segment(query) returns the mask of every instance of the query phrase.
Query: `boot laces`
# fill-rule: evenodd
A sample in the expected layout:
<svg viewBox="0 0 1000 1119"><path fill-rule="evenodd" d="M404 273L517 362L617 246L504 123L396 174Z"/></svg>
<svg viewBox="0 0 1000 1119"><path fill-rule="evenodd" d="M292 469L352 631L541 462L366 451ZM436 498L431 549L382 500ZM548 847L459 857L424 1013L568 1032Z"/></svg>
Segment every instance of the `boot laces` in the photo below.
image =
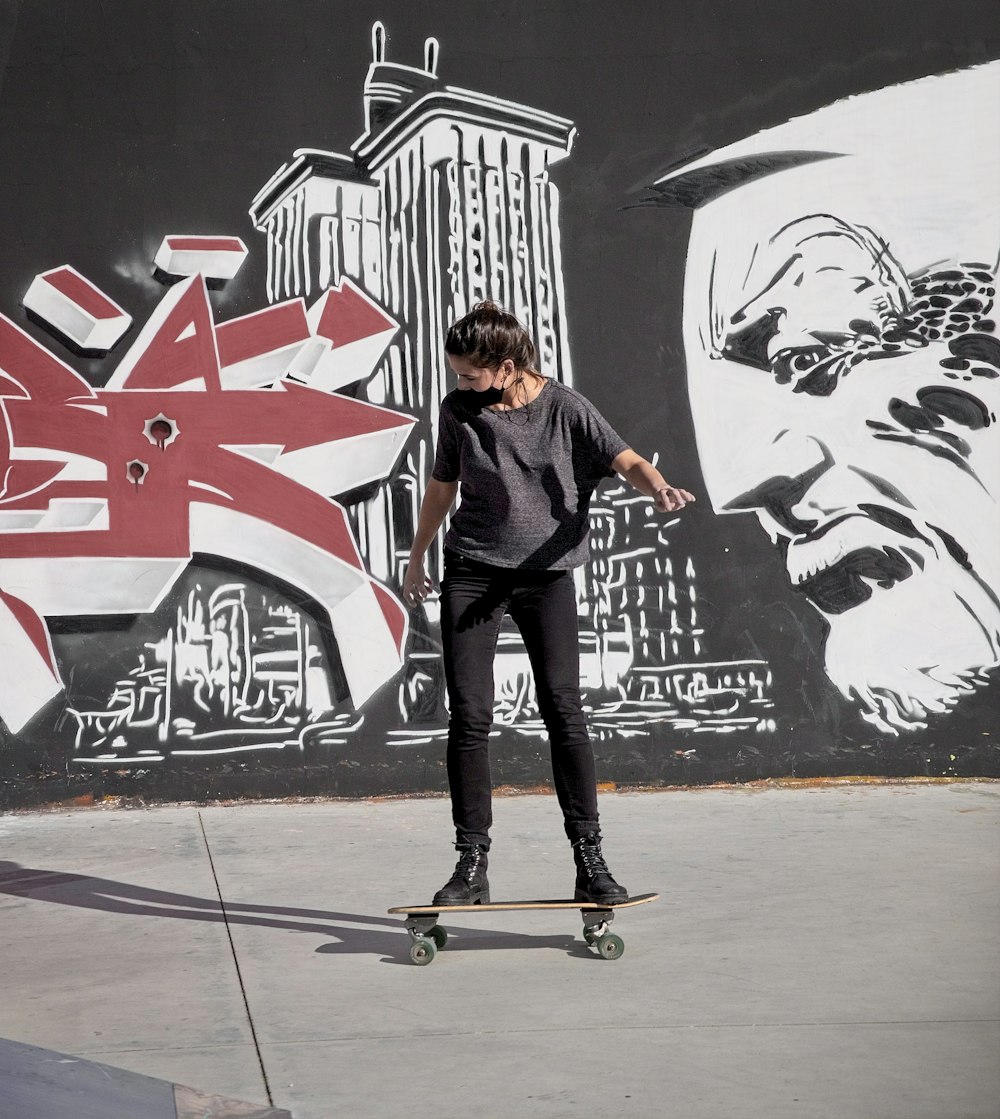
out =
<svg viewBox="0 0 1000 1119"><path fill-rule="evenodd" d="M461 853L452 878L464 879L470 883L474 879L479 868L485 850L477 844L468 848L460 849Z"/></svg>
<svg viewBox="0 0 1000 1119"><path fill-rule="evenodd" d="M611 875L600 847L600 841L591 836L587 836L579 840L577 847L582 868L589 878L594 878L601 874Z"/></svg>

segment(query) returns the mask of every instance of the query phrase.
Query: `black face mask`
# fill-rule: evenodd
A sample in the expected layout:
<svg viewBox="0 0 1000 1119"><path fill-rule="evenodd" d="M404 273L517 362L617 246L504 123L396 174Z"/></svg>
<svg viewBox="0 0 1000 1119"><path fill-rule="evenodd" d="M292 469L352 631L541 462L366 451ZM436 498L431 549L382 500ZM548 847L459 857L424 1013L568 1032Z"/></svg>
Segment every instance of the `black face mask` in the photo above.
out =
<svg viewBox="0 0 1000 1119"><path fill-rule="evenodd" d="M467 389L461 391L460 399L475 411L484 408L500 403L503 398L504 386L498 387L494 384L485 390L477 390Z"/></svg>
<svg viewBox="0 0 1000 1119"><path fill-rule="evenodd" d="M462 391L461 396L462 401L474 409L480 409L500 403L503 398L503 388L492 386L485 390L476 390L468 389Z"/></svg>

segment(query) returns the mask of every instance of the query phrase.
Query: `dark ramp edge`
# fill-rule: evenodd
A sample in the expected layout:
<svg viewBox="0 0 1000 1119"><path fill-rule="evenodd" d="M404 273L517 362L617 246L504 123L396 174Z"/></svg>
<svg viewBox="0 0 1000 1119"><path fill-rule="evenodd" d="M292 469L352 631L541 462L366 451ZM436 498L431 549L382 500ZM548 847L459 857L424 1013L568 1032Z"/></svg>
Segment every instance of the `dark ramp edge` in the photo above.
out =
<svg viewBox="0 0 1000 1119"><path fill-rule="evenodd" d="M77 1119L293 1119L289 1111L224 1098L108 1065L5 1039L0 1038L0 1113L21 1119L52 1119L62 1117Z"/></svg>

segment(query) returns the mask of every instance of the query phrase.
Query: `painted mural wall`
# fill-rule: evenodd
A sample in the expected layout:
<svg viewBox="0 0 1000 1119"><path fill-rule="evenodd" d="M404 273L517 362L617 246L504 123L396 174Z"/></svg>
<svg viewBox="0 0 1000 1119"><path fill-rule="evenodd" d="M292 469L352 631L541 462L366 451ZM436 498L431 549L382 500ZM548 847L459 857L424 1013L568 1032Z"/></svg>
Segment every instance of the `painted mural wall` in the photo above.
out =
<svg viewBox="0 0 1000 1119"><path fill-rule="evenodd" d="M1000 230L1000 30L987 5L841 4L808 22L796 5L624 6L612 22L602 4L511 5L457 16L451 6L275 4L6 4L0 50L0 201L0 807L121 794L146 798L442 791L447 713L435 598L409 612L398 591L434 453L438 404L452 386L442 347L448 324L484 297L513 309L537 338L542 371L585 392L629 443L702 500L682 517L663 517L621 481L606 482L591 505L591 562L577 574L584 692L602 780L627 785L851 774L1000 776L996 729L1000 651L1000 359L996 296ZM547 782L547 749L524 647L512 624L501 633L496 666L494 778L499 785Z"/></svg>

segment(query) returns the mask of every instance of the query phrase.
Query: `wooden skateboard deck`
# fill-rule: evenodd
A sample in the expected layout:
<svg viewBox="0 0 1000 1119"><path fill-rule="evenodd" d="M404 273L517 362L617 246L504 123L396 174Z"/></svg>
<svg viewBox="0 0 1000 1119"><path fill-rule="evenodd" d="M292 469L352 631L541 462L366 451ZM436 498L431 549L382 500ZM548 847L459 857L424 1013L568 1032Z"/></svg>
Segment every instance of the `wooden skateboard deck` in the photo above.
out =
<svg viewBox="0 0 1000 1119"><path fill-rule="evenodd" d="M605 910L626 908L650 902L659 898L657 892L628 897L627 901L613 904L576 901L564 899L544 900L531 900L481 903L464 905L422 905L393 907L388 910L388 914L427 914L447 912L476 912L493 910L544 909L556 909Z"/></svg>
<svg viewBox="0 0 1000 1119"><path fill-rule="evenodd" d="M566 899L509 901L459 905L418 905L393 907L388 910L389 914L406 916L405 926L411 937L410 957L415 964L424 965L431 963L437 952L445 946L448 938L446 931L437 923L440 913L472 913L509 910L579 909L584 917L584 938L603 958L616 959L623 954L624 944L621 938L609 932L615 911L651 902L659 898L657 892L630 896L626 901L614 904L575 901Z"/></svg>

